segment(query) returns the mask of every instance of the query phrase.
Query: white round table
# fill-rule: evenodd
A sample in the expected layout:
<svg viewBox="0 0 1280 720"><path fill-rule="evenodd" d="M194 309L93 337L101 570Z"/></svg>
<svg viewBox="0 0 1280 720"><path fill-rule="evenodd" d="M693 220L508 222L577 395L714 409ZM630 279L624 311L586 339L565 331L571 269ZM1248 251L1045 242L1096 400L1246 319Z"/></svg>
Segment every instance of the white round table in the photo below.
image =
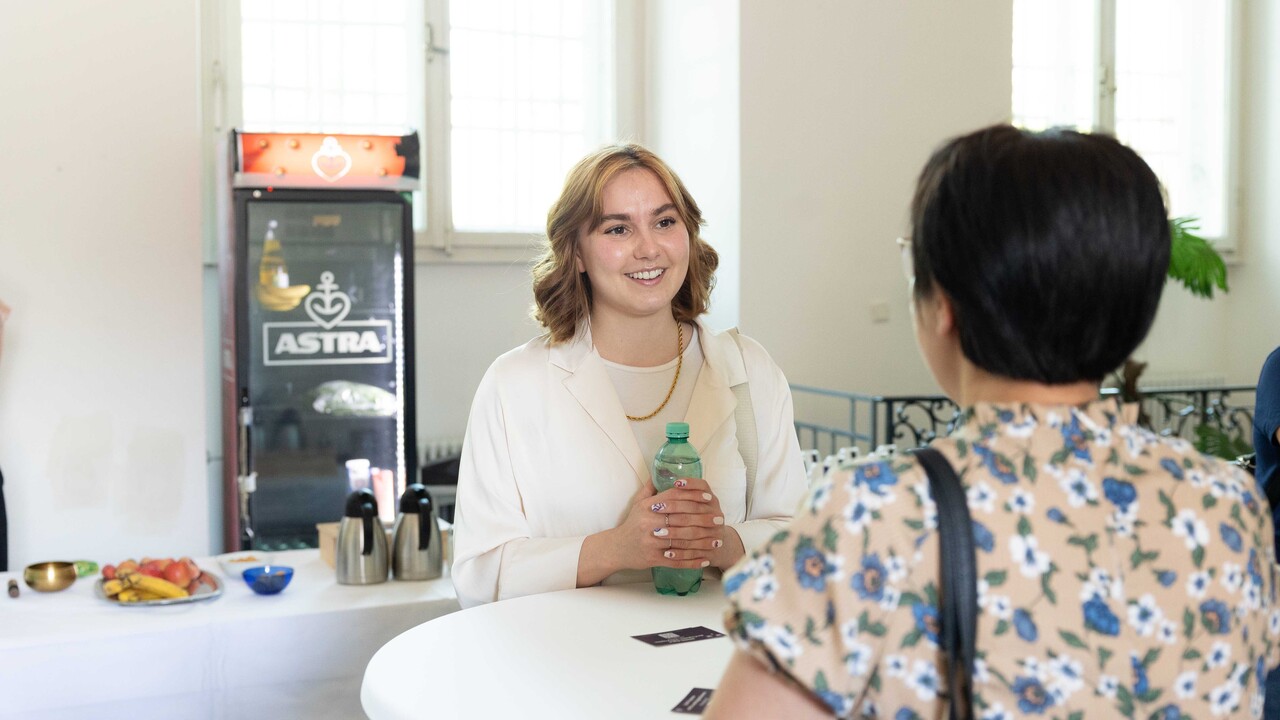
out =
<svg viewBox="0 0 1280 720"><path fill-rule="evenodd" d="M661 596L647 583L606 586L533 595L480 606L440 617L404 632L382 647L367 665L361 691L362 707L372 720L423 718L671 718L671 710L694 688L715 688L732 654L733 646L727 636L657 647L631 637L697 626L723 632L722 612L726 606L720 583L707 577L698 593L689 597Z"/></svg>

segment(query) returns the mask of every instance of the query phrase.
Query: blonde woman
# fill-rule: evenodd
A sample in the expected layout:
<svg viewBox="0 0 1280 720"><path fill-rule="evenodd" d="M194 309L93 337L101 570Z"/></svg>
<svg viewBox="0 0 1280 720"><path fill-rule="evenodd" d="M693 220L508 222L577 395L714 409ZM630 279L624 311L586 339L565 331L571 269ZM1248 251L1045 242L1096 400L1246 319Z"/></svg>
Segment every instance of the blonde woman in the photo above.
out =
<svg viewBox="0 0 1280 720"><path fill-rule="evenodd" d="M533 268L535 316L547 333L497 358L484 377L473 402L460 468L453 579L463 607L517 596L614 582L649 581L649 567L727 568L786 524L806 487L789 390L783 374L757 342L735 333L715 333L698 320L707 308L719 256L700 236L701 211L679 179L661 159L637 144L605 147L581 160L570 172L561 195L548 214L546 250ZM705 477L654 495L649 468L670 420L690 423L690 440L702 455Z"/></svg>

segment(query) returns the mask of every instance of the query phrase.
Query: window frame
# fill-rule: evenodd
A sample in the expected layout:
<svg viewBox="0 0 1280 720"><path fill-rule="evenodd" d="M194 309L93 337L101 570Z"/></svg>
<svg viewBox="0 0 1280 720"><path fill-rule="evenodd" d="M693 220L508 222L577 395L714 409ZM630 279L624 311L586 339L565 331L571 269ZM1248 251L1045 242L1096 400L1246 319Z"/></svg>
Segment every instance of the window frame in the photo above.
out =
<svg viewBox="0 0 1280 720"><path fill-rule="evenodd" d="M542 232L455 231L451 221L449 72L448 37L448 0L418 0L419 10L415 17L423 21L421 50L410 57L420 64L423 89L414 109L423 122L420 130L421 166L420 190L426 215L426 227L415 230L415 264L490 263L528 262ZM217 185L219 160L229 129L243 125L239 0L201 0L206 109L204 113L206 166ZM642 138L645 82L643 58L645 16L642 0L605 0L611 3L614 46L612 109L614 123L611 136L618 140ZM208 240L207 258L216 257L215 242Z"/></svg>
<svg viewBox="0 0 1280 720"><path fill-rule="evenodd" d="M1205 236L1228 262L1238 261L1242 207L1240 141L1242 117L1241 109L1242 55L1242 0L1226 0L1227 45L1224 120L1225 136L1222 140L1224 157L1222 197L1225 218L1223 236ZM1095 34L1097 55L1095 59L1093 129L1114 135L1116 127L1116 47L1120 40L1117 36L1117 0L1096 0L1096 19Z"/></svg>

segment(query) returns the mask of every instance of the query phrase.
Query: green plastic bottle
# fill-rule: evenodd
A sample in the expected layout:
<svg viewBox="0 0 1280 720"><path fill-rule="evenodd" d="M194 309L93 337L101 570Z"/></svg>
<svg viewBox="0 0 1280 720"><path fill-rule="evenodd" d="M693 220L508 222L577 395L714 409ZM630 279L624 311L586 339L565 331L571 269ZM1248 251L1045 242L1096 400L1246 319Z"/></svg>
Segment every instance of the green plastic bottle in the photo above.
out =
<svg viewBox="0 0 1280 720"><path fill-rule="evenodd" d="M671 422L666 425L667 442L660 448L654 459L652 476L655 489L659 493L671 488L677 478L702 478L702 465L698 451L688 442L689 424L682 422ZM702 578L702 569L677 569L662 567L652 567L652 574L656 590L661 594L682 596L695 593L699 590Z"/></svg>

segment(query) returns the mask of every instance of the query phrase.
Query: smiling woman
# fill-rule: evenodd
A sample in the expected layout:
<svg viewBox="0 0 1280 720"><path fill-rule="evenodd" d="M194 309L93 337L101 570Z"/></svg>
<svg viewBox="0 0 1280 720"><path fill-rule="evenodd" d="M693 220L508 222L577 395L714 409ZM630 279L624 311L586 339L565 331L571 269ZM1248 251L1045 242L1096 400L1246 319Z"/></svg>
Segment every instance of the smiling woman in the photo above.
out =
<svg viewBox="0 0 1280 720"><path fill-rule="evenodd" d="M500 357L489 369L475 396L460 466L453 578L463 607L521 595L606 583L642 581L655 566L685 569L728 567L784 524L806 487L786 378L759 344L735 332L711 332L698 319L707 309L719 257L701 237L702 213L678 177L656 155L637 145L608 146L584 158L570 172L561 195L548 214L546 250L533 269L535 316L548 333ZM649 462L663 441L667 421L689 422L690 440L702 456L705 478L685 478L655 496Z"/></svg>

